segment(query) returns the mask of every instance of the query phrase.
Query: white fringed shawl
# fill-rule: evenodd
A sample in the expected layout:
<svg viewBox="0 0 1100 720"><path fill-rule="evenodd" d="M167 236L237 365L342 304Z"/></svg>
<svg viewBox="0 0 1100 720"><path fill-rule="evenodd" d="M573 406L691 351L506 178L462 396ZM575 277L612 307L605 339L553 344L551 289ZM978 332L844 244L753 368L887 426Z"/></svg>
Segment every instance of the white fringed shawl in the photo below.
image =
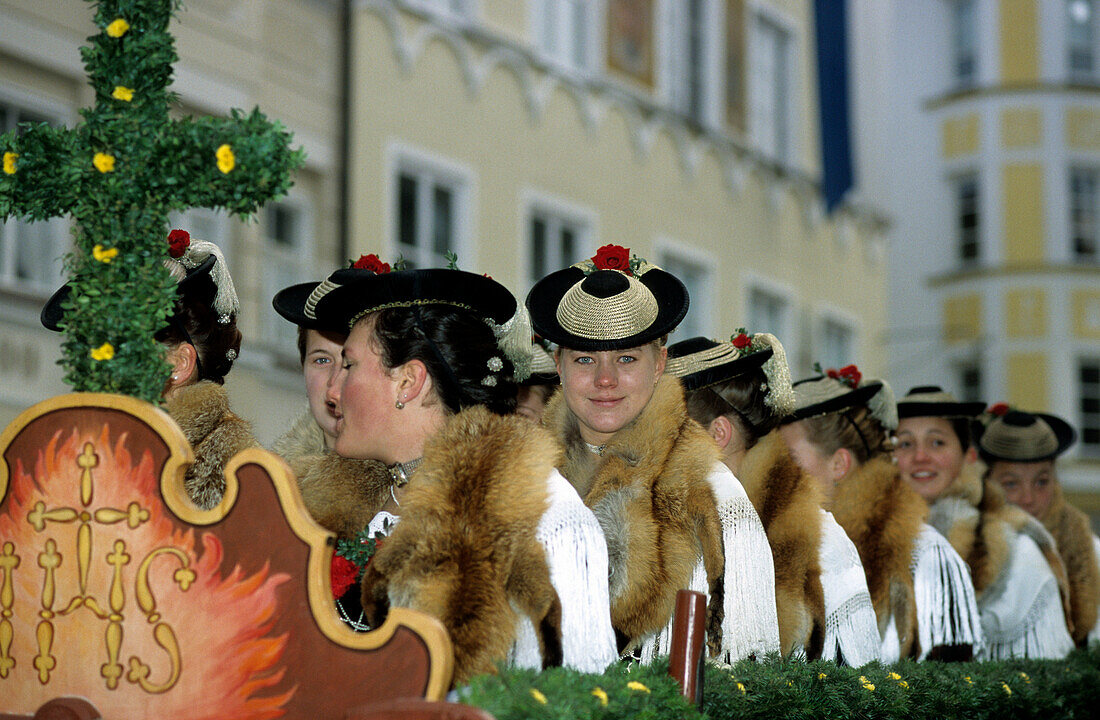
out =
<svg viewBox="0 0 1100 720"><path fill-rule="evenodd" d="M822 510L822 534L820 551L821 579L824 592L826 621L822 660L841 661L850 666L858 667L880 658L880 641L876 617L867 586L865 573L856 548L846 533L829 512Z"/></svg>
<svg viewBox="0 0 1100 720"><path fill-rule="evenodd" d="M750 656L761 658L770 653L777 653L780 649L775 593L774 567L770 546L760 520L741 484L724 464L717 462L707 477L715 496L722 526L724 559L722 636L718 655L711 660L731 664ZM642 642L641 662L648 662L658 655L668 654L670 650L673 619L664 628ZM690 589L706 594L708 590L705 568L701 559L694 570Z"/></svg>
<svg viewBox="0 0 1100 720"><path fill-rule="evenodd" d="M982 644L981 624L975 593L968 566L945 538L930 525L924 524L914 542L912 569L918 621L918 633L921 654L918 659L923 660L934 647L944 645L972 645L977 656Z"/></svg>
<svg viewBox="0 0 1100 720"><path fill-rule="evenodd" d="M1100 640L1100 612L1098 612L1098 621L1087 637L1087 641L1089 645ZM1097 537L1094 533L1092 540L1096 556L1100 561L1100 537Z"/></svg>

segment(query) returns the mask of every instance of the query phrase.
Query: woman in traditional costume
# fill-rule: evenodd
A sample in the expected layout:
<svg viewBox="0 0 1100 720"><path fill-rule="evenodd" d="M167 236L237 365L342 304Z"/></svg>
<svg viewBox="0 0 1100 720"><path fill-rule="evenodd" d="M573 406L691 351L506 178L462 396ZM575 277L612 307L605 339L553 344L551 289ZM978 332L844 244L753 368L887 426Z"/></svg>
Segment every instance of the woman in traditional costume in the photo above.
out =
<svg viewBox="0 0 1100 720"><path fill-rule="evenodd" d="M726 663L779 650L771 553L758 517L741 486L719 458L717 447L704 430L688 416L679 381L663 375L666 359L665 339L687 312L688 294L680 280L617 246L604 246L593 259L550 274L534 285L527 300L536 332L558 346L556 357L562 390L550 401L543 420L565 450L560 469L599 519L608 540L612 620L622 653L646 660L669 652L675 596L681 588L709 593L708 632L711 655Z"/></svg>
<svg viewBox="0 0 1100 720"><path fill-rule="evenodd" d="M532 346L532 354L530 375L519 383L516 412L535 423L540 423L550 398L558 391L559 380L554 359L543 341L533 341Z"/></svg>
<svg viewBox="0 0 1100 720"><path fill-rule="evenodd" d="M346 457L377 460L387 465L394 480L389 499L367 528L372 535L386 535L369 563L362 581L363 608L372 627L380 622L387 606L412 607L437 617L449 631L456 651L456 683L493 669L506 659L529 668L561 663L583 671L600 672L615 656L608 604L606 546L598 522L557 470L558 448L543 429L514 414L517 378L527 373L531 331L525 312L506 288L486 276L450 269L395 270L384 268L339 270L313 289L304 302L304 314L323 328L350 332L342 350L342 367L329 386L337 416L335 452Z"/></svg>
<svg viewBox="0 0 1100 720"><path fill-rule="evenodd" d="M822 497L818 483L796 464L776 427L794 408L794 398L785 352L779 340L767 333L748 334L741 332L725 343L697 337L670 345L666 372L682 379L689 415L707 429L722 450L722 460L740 481L760 516L773 553L781 653L812 660L820 658L858 666L879 658L880 639L863 569L856 548L832 515L821 507Z"/></svg>
<svg viewBox="0 0 1100 720"><path fill-rule="evenodd" d="M1077 435L1070 425L1055 415L1007 410L1003 414L992 416L978 440L978 452L988 467L987 480L1002 489L1007 500L1040 521L1053 538L1067 575L1069 598L1068 624L1075 644L1080 647L1100 637L1097 618L1100 601L1100 539L1093 533L1087 516L1066 502L1057 473L1056 459L1072 445Z"/></svg>
<svg viewBox="0 0 1100 720"><path fill-rule="evenodd" d="M164 387L165 409L178 424L194 451L195 460L185 474L185 486L189 497L201 509L210 509L221 501L225 488L224 469L229 460L240 451L256 444L250 425L230 410L224 380L239 354L242 336L236 325L239 302L223 256L216 244L191 238L188 232L176 229L169 234L164 264L177 284L175 311L155 337L167 348L166 359L171 366L171 374ZM66 283L49 299L39 317L46 328L58 331L63 323L63 306L69 299L69 287Z"/></svg>
<svg viewBox="0 0 1100 720"><path fill-rule="evenodd" d="M882 380L863 380L855 365L795 384L795 410L780 430L799 465L822 483L826 505L858 549L878 623L882 662L892 662L902 658L968 660L981 642L981 628L968 568L946 540L924 521L929 508L901 478L891 456L893 445L892 431L897 427L896 405L888 385Z"/></svg>

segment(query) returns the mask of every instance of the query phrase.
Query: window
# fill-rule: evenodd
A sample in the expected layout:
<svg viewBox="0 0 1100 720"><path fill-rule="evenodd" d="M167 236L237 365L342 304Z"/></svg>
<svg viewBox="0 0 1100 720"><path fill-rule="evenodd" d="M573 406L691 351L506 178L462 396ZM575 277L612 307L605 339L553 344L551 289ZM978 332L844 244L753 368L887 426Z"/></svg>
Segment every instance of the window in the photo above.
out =
<svg viewBox="0 0 1100 720"><path fill-rule="evenodd" d="M1094 2L1090 0L1067 0L1067 59L1069 80L1084 81L1093 81L1095 69L1095 44L1096 40Z"/></svg>
<svg viewBox="0 0 1100 720"><path fill-rule="evenodd" d="M70 246L67 220L61 218L30 223L11 219L0 222L0 284L10 288L37 294L52 293L64 280L62 259ZM60 119L0 100L0 133L15 131L19 123L29 122L36 123L47 122L53 125L60 125Z"/></svg>
<svg viewBox="0 0 1100 720"><path fill-rule="evenodd" d="M958 399L962 402L984 402L985 398L982 383L982 378L980 366L977 362L968 362L957 365L958 389Z"/></svg>
<svg viewBox="0 0 1100 720"><path fill-rule="evenodd" d="M977 82L977 0L953 0L953 57L954 63L953 74L956 87L962 89L973 87Z"/></svg>
<svg viewBox="0 0 1100 720"><path fill-rule="evenodd" d="M1097 230L1098 192L1100 192L1100 174L1095 170L1083 168L1072 168L1070 172L1070 215L1072 254L1073 258L1079 260L1097 260Z"/></svg>
<svg viewBox="0 0 1100 720"><path fill-rule="evenodd" d="M974 263L980 256L980 210L979 183L976 175L966 175L955 180L956 215L956 231L960 261L966 264Z"/></svg>
<svg viewBox="0 0 1100 720"><path fill-rule="evenodd" d="M709 100L707 81L707 23L705 13L705 0L678 0L669 4L670 47L668 53L669 85L669 101L672 108L701 124L706 121L706 104Z"/></svg>
<svg viewBox="0 0 1100 720"><path fill-rule="evenodd" d="M263 210L262 223L264 268L262 274L262 298L271 298L281 289L297 283L315 280L312 263L312 249L308 240L311 235L309 228L309 212L303 203L291 199L267 204ZM264 337L272 347L283 353L289 354L296 352L297 327L277 315L268 304L264 312Z"/></svg>
<svg viewBox="0 0 1100 720"><path fill-rule="evenodd" d="M1100 456L1100 360L1093 359L1081 362L1079 370L1080 385L1081 441L1082 453L1092 456Z"/></svg>
<svg viewBox="0 0 1100 720"><path fill-rule="evenodd" d="M671 342L698 336L709 336L712 330L710 321L713 316L712 297L709 289L712 283L711 274L707 264L698 258L688 257L685 253L665 250L660 253L658 265L682 281L687 289L689 296L689 311L681 323L670 336Z"/></svg>
<svg viewBox="0 0 1100 720"><path fill-rule="evenodd" d="M854 330L849 324L833 319L824 319L821 325L820 352L817 360L824 367L840 368L854 361Z"/></svg>
<svg viewBox="0 0 1100 720"><path fill-rule="evenodd" d="M539 51L546 60L568 68L584 70L593 64L593 54L596 3L591 0L534 0L532 7L533 36Z"/></svg>
<svg viewBox="0 0 1100 720"><path fill-rule="evenodd" d="M788 304L785 298L775 292L759 288L755 288L750 291L749 300L749 321L746 328L750 333L767 332L777 336L781 342L790 335L787 331L787 310Z"/></svg>
<svg viewBox="0 0 1100 720"><path fill-rule="evenodd" d="M443 267L448 265L448 253L458 254L460 243L460 224L464 183L451 172L426 162L402 162L396 174L396 229L397 249L409 267Z"/></svg>
<svg viewBox="0 0 1100 720"><path fill-rule="evenodd" d="M531 285L552 272L569 266L581 259L581 240L588 230L584 222L576 218L566 217L552 210L539 207L532 210L528 223L529 261L528 281Z"/></svg>
<svg viewBox="0 0 1100 720"><path fill-rule="evenodd" d="M751 48L751 71L753 80L751 91L751 133L758 150L770 157L782 162L792 159L792 117L790 101L793 94L791 50L792 46L791 34L781 26L759 15L754 21Z"/></svg>

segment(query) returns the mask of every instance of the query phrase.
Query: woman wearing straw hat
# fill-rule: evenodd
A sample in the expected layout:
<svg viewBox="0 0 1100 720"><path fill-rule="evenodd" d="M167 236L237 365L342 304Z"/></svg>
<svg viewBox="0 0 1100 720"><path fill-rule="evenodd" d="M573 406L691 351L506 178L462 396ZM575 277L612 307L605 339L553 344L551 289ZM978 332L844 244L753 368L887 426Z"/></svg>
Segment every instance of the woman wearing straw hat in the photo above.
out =
<svg viewBox="0 0 1100 720"><path fill-rule="evenodd" d="M540 423L550 398L557 392L560 383L554 359L544 341L538 340L532 342L532 356L529 377L519 382L516 413L536 423Z"/></svg>
<svg viewBox="0 0 1100 720"><path fill-rule="evenodd" d="M857 667L879 658L880 639L858 551L830 513L822 509L819 485L795 463L776 428L793 409L794 397L785 353L779 340L767 333L748 334L742 331L725 343L697 337L670 346L666 372L682 379L689 414L709 432L722 450L722 460L741 481L760 516L773 551L778 619L782 654L831 660Z"/></svg>
<svg viewBox="0 0 1100 720"><path fill-rule="evenodd" d="M338 271L311 290L303 309L320 327L350 331L342 351L342 366L329 388L338 415L334 451L344 456L385 462L393 479L390 499L370 524L368 532L388 534L366 568L362 583L363 608L371 625L376 627L389 603L418 609L440 618L451 636L456 652L456 683L493 669L502 661L536 667L560 663L585 671L600 671L616 657L607 598L607 554L599 524L554 467L559 452L549 433L514 414L517 378L527 373L531 332L526 313L507 289L489 277L452 269L393 270L386 266Z"/></svg>
<svg viewBox="0 0 1100 720"><path fill-rule="evenodd" d="M979 440L978 451L988 468L988 478L1002 488L1008 501L1017 505L1041 522L1053 537L1067 574L1069 594L1069 616L1072 637L1079 647L1100 638L1100 626L1097 621L1100 598L1100 567L1097 562L1100 551L1100 539L1092 532L1087 515L1066 503L1056 469L1056 459L1072 445L1077 435L1070 425L1057 416L1008 410L1004 415L993 416Z"/></svg>
<svg viewBox="0 0 1100 720"><path fill-rule="evenodd" d="M527 299L536 332L559 346L556 356L562 387L547 409L544 421L565 448L562 471L603 525L611 558L611 613L621 652L647 659L670 650L671 620L677 590L688 588L710 593L710 654L726 662L779 650L771 553L759 520L739 483L719 460L717 448L706 432L688 417L679 382L663 375L666 359L664 338L687 313L688 295L680 280L617 246L605 246L590 260L550 274L535 284Z"/></svg>
<svg viewBox="0 0 1100 720"><path fill-rule="evenodd" d="M883 662L891 662L901 658L969 659L981 640L981 629L968 569L947 541L923 521L929 511L919 496L902 481L892 459L893 440L891 433L897 426L896 408L890 387L882 380L864 380L854 364L795 384L795 409L781 431L797 462L823 485L825 504L858 548L878 622Z"/></svg>
<svg viewBox="0 0 1100 720"><path fill-rule="evenodd" d="M195 453L195 461L187 470L184 481L190 499L200 508L209 509L221 502L225 487L224 469L229 460L242 450L256 445L250 425L230 410L224 381L239 353L242 337L236 323L239 302L222 253L214 243L193 239L187 231L176 229L169 233L163 263L177 284L177 297L174 313L154 337L167 348L166 358L171 367L171 374L164 388L165 409L180 427ZM69 296L69 287L66 283L49 299L40 314L41 324L52 330L60 330L63 322L63 306Z"/></svg>

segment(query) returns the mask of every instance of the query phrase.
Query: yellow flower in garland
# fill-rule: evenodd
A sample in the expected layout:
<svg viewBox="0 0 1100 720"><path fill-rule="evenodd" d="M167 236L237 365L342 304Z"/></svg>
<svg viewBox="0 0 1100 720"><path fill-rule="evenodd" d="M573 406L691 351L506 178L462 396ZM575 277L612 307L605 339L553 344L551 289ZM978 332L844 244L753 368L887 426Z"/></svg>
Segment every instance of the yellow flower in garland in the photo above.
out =
<svg viewBox="0 0 1100 720"><path fill-rule="evenodd" d="M747 694L747 691L745 686L740 682L736 682L736 686L738 689L743 695Z"/></svg>
<svg viewBox="0 0 1100 720"><path fill-rule="evenodd" d="M113 346L109 343L104 343L99 347L90 351L90 355L93 360L102 361L111 360L113 357L115 352Z"/></svg>
<svg viewBox="0 0 1100 720"><path fill-rule="evenodd" d="M115 157L112 155L104 153L96 153L93 159L93 163L97 170L102 173L106 173L113 172L115 167Z"/></svg>
<svg viewBox="0 0 1100 720"><path fill-rule="evenodd" d="M864 688L870 692L874 692L876 686L870 682L865 676L860 676L859 680L861 684Z"/></svg>
<svg viewBox="0 0 1100 720"><path fill-rule="evenodd" d="M130 24L125 19L117 18L107 26L106 31L109 36L113 38L120 38L129 30Z"/></svg>
<svg viewBox="0 0 1100 720"><path fill-rule="evenodd" d="M899 680L902 678L901 677L898 673L894 672L890 672L887 677L892 680Z"/></svg>
<svg viewBox="0 0 1100 720"><path fill-rule="evenodd" d="M632 690L639 691L647 693L651 692L649 688L640 682L636 681L631 681L627 683L627 688Z"/></svg>
<svg viewBox="0 0 1100 720"><path fill-rule="evenodd" d="M11 175L16 173L17 169L16 164L16 160L18 157L18 153L9 152L5 152L3 156L3 170L5 174Z"/></svg>
<svg viewBox="0 0 1100 720"><path fill-rule="evenodd" d="M216 149L217 168L224 174L227 174L233 170L235 166L235 157L231 147L227 144L223 144Z"/></svg>
<svg viewBox="0 0 1100 720"><path fill-rule="evenodd" d="M1005 683L1002 683L1002 687L1007 695L1011 696L1012 695L1012 691L1010 687Z"/></svg>
<svg viewBox="0 0 1100 720"><path fill-rule="evenodd" d="M1026 683L1030 684L1030 679L1028 675L1024 672L1019 672L1019 675L1025 682Z"/></svg>
<svg viewBox="0 0 1100 720"><path fill-rule="evenodd" d="M974 684L970 676L965 676L964 679L969 685L973 685Z"/></svg>
<svg viewBox="0 0 1100 720"><path fill-rule="evenodd" d="M822 672L820 672L817 676L819 680L823 680L827 678L828 677L826 673Z"/></svg>
<svg viewBox="0 0 1100 720"><path fill-rule="evenodd" d="M601 687L597 687L591 691L591 695L597 698L602 706L606 707L608 705L609 699L607 694Z"/></svg>
<svg viewBox="0 0 1100 720"><path fill-rule="evenodd" d="M537 689L533 688L530 691L532 698L539 703L544 705L548 703L546 696Z"/></svg>
<svg viewBox="0 0 1100 720"><path fill-rule="evenodd" d="M112 98L122 101L128 102L132 101L134 93L133 89L122 86L116 86L112 94Z"/></svg>
<svg viewBox="0 0 1100 720"><path fill-rule="evenodd" d="M909 686L907 682L908 681L902 680L898 683L900 687L907 689Z"/></svg>
<svg viewBox="0 0 1100 720"><path fill-rule="evenodd" d="M104 263L108 263L119 254L117 248L104 249L102 245L98 244L93 247L93 256L95 260Z"/></svg>

